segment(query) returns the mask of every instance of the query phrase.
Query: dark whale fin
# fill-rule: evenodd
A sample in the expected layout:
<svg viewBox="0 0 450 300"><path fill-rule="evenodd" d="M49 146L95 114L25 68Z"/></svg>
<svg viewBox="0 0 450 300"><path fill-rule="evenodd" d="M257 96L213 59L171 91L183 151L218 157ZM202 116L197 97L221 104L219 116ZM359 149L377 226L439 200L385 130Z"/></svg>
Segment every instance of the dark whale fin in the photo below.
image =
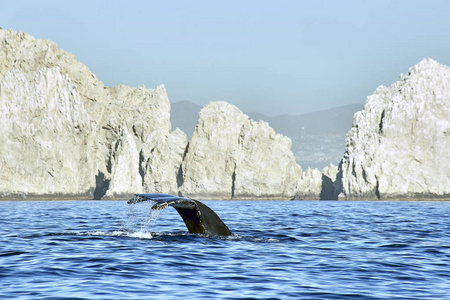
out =
<svg viewBox="0 0 450 300"><path fill-rule="evenodd" d="M151 207L155 210L160 210L170 206L174 207L180 215L185 223L190 233L197 233L212 236L223 236L232 235L232 233L222 220L218 217L216 213L206 205L197 200L166 194L135 194L133 198L128 201L128 204L133 204L145 201L153 201L157 203Z"/></svg>

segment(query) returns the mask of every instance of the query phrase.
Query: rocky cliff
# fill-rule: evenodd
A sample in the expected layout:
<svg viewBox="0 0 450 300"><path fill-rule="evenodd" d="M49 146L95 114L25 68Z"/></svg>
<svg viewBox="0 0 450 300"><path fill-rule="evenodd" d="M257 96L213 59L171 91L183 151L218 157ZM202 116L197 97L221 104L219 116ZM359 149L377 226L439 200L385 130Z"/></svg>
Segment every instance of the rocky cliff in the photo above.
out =
<svg viewBox="0 0 450 300"><path fill-rule="evenodd" d="M92 129L91 121L80 98L76 87L67 75L62 75L59 68L45 68L33 73L34 77L27 76L20 70L15 69L6 73L0 81L0 141L0 190L3 195L57 194L55 195L87 195L93 187L92 182L95 164L91 157L96 154L91 149L93 140L90 136Z"/></svg>
<svg viewBox="0 0 450 300"><path fill-rule="evenodd" d="M380 86L367 100L364 110L355 115L352 128L347 135L345 152L340 171L341 182L337 185L342 193L340 197L351 199L373 199L450 198L450 69L430 59L426 59L410 69L406 75L401 75L400 80L388 87Z"/></svg>
<svg viewBox="0 0 450 300"><path fill-rule="evenodd" d="M0 137L2 141L0 148L0 197L73 197L94 198L127 196L132 193L145 191L177 193L176 178L187 141L185 135L178 130L171 132L170 115L170 105L165 88L161 86L154 90L143 87L132 88L120 85L112 88L105 87L88 68L76 60L75 56L62 50L54 42L35 39L28 34L11 30L0 30Z"/></svg>
<svg viewBox="0 0 450 300"><path fill-rule="evenodd" d="M135 88L120 85L109 89L109 98L108 109L103 112L102 130L100 134L105 146L101 158L105 158L104 164L108 167L104 170L108 175L110 182L105 182L106 197L118 197L144 191L172 193L177 193L176 178L187 142L185 134L179 130L171 132L170 115L170 105L165 88L160 86L154 90L148 89L143 86Z"/></svg>
<svg viewBox="0 0 450 300"><path fill-rule="evenodd" d="M337 196L335 193L334 185L338 171L338 167L332 164L327 165L322 171L322 172L317 169L312 169L308 168L305 172L303 172L298 184L297 192L294 199L321 200L337 200Z"/></svg>
<svg viewBox="0 0 450 300"><path fill-rule="evenodd" d="M188 147L187 152L182 164L182 179L180 191L183 196L196 198L219 199L247 199L251 198L274 199L294 199L302 169L297 164L290 148L292 143L289 138L276 133L265 121L255 122L233 105L223 102L212 102L200 111L198 123Z"/></svg>
<svg viewBox="0 0 450 300"><path fill-rule="evenodd" d="M0 198L124 198L138 192L162 192L203 199L335 199L339 193L341 199L373 199L450 198L450 69L430 59L424 60L412 68L390 87L379 87L373 95L368 97L364 110L355 115L352 128L347 135L345 153L338 171L333 164L321 171L308 170L303 173L291 152L291 139L276 133L265 121L255 122L237 108L224 102L213 102L200 111L197 126L189 144L185 134L179 129L172 131L170 119L170 104L164 85L150 90L142 86L134 88L125 86L107 87L71 54L62 50L53 42L35 39L26 33L0 29L0 194Z"/></svg>
<svg viewBox="0 0 450 300"><path fill-rule="evenodd" d="M290 149L291 140L274 132L266 122L253 122L237 108L225 103L213 103L202 110L196 131L188 147L186 135L179 129L171 131L170 106L166 91L162 85L153 90L141 86L134 88L125 86L107 87L71 54L61 50L54 42L35 39L28 34L11 30L0 30L0 140L0 198L122 198L138 192L159 192L214 199L270 198L292 199L296 193L301 168L297 165Z"/></svg>

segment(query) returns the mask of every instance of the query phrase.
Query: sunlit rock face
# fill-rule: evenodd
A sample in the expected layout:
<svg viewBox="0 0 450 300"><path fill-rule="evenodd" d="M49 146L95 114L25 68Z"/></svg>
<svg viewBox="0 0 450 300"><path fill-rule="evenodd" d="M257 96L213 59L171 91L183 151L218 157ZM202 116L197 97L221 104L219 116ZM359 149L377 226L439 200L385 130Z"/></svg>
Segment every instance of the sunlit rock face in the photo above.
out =
<svg viewBox="0 0 450 300"><path fill-rule="evenodd" d="M312 169L308 168L307 170L303 172L301 177L298 182L297 193L296 191L295 199L302 200L333 200L337 199L337 194L335 193L334 184L335 183L338 171L338 167L330 163L330 164L321 171L317 169Z"/></svg>
<svg viewBox="0 0 450 300"><path fill-rule="evenodd" d="M312 169L308 168L307 170L303 172L301 178L300 178L296 195L296 199L300 199L316 200L320 199L320 196L322 188L322 173L317 169Z"/></svg>
<svg viewBox="0 0 450 300"><path fill-rule="evenodd" d="M165 89L162 85L153 90L140 86L136 88L120 85L112 88L108 88L110 101L108 107L103 113L101 134L104 146L100 157L103 165L107 166L103 171L107 176L105 198L127 197L131 194L141 192L156 192L177 194L178 190L177 181L177 174L180 167L183 153L187 143L186 135L179 129L171 133L170 114L170 103Z"/></svg>
<svg viewBox="0 0 450 300"><path fill-rule="evenodd" d="M89 159L93 153L90 148L96 135L91 136L91 126L90 117L82 104L76 87L66 75L62 75L59 68L55 67L50 69L44 68L34 73L34 77L27 76L20 70L8 71L0 81L0 151L0 190L3 195L13 195L17 196L30 194L41 195L88 195L93 186L90 180L95 168L95 163Z"/></svg>
<svg viewBox="0 0 450 300"><path fill-rule="evenodd" d="M169 100L165 89L162 85L153 90L141 86L134 88L121 85L110 88L105 87L88 68L76 60L75 56L62 50L53 42L34 38L28 34L11 30L0 30L0 135L0 197L67 197L110 198L125 197L137 192L154 192L177 193L177 177L187 140L183 132L179 130L171 132Z"/></svg>
<svg viewBox="0 0 450 300"><path fill-rule="evenodd" d="M67 74L71 81L77 88L80 100L84 104L87 111L97 120L104 107L96 104L96 101L105 100L107 92L104 89L104 85L85 65L78 61L74 55L65 51L60 49L57 44L51 41L47 40L36 39L27 33L0 29L0 76L5 75L8 71L19 70L30 80L34 78L36 73L45 68L50 68L59 67L61 74L66 75Z"/></svg>
<svg viewBox="0 0 450 300"><path fill-rule="evenodd" d="M409 70L408 74L400 76L400 80L388 87L380 86L367 100L364 110L355 114L352 128L347 135L345 152L339 176L341 180L341 198L358 199L382 199L441 198L450 196L450 69L430 59L425 59Z"/></svg>
<svg viewBox="0 0 450 300"><path fill-rule="evenodd" d="M183 196L206 199L253 199L257 198L272 199L292 199L295 195L298 179L301 175L301 168L296 163L290 148L292 143L289 138L275 133L266 122L255 122L233 105L223 102L212 102L200 111L198 123L188 147L186 155L182 164L182 178L180 182L180 192Z"/></svg>

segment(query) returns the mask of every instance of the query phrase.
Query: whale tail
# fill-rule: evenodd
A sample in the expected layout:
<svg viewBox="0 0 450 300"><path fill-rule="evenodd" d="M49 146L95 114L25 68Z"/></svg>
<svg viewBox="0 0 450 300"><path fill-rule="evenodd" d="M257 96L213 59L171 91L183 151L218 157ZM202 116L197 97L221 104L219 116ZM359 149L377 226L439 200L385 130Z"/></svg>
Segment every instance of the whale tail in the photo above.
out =
<svg viewBox="0 0 450 300"><path fill-rule="evenodd" d="M194 233L203 234L211 236L225 236L232 235L232 233L226 225L211 208L197 200L166 194L135 194L132 199L128 200L127 204L133 204L145 201L152 201L156 202L151 208L155 210L160 210L172 206L179 213L186 225L190 233Z"/></svg>

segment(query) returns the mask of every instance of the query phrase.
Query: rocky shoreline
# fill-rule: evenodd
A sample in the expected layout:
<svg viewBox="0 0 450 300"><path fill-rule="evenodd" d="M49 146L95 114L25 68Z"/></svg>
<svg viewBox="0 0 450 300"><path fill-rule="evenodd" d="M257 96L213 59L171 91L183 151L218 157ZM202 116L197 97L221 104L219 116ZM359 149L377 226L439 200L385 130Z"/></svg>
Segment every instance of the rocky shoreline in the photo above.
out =
<svg viewBox="0 0 450 300"><path fill-rule="evenodd" d="M291 149L291 140L273 130L267 122L254 121L236 107L226 102L212 102L200 111L196 129L189 142L184 132L177 128L173 131L170 119L170 103L163 84L152 90L141 86L134 88L126 86L107 87L71 54L64 51L51 41L36 39L26 33L0 29L0 140L0 200L41 199L125 199L136 193L169 193L200 199L259 199L394 200L450 200L450 105L450 69L430 59L423 60L389 87L379 87L373 95L368 97L364 110L355 114L353 125L347 136L343 159L339 167L331 165L322 170L304 170L297 164Z"/></svg>

